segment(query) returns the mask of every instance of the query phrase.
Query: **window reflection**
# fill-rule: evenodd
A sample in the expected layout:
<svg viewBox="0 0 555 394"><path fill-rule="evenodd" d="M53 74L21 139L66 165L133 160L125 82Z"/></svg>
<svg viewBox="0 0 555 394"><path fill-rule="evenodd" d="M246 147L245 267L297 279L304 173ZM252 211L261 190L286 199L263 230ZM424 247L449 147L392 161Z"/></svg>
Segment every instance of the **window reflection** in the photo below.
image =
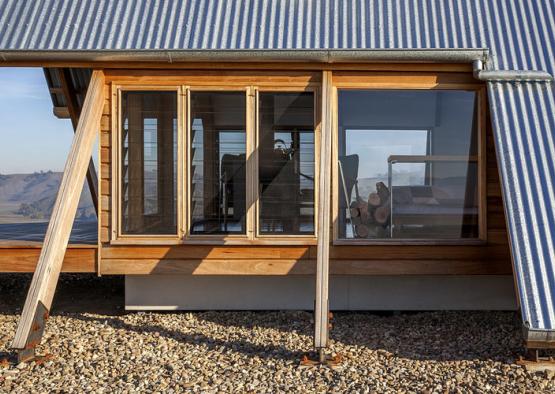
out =
<svg viewBox="0 0 555 394"><path fill-rule="evenodd" d="M264 234L290 235L295 234L314 234L314 100L313 93L265 93L259 93L259 140L258 144L259 156L259 233Z"/></svg>
<svg viewBox="0 0 555 394"><path fill-rule="evenodd" d="M135 91L122 93L122 217L122 233L127 234L177 234L176 198L177 172L177 98L175 92L147 92Z"/></svg>
<svg viewBox="0 0 555 394"><path fill-rule="evenodd" d="M246 234L246 134L245 129L246 109L245 92L191 92L190 114L191 124L191 146L190 155L191 165L190 169L191 177L191 234Z"/></svg>
<svg viewBox="0 0 555 394"><path fill-rule="evenodd" d="M475 121L476 93L467 91L346 91L339 91L339 229L341 238L381 239L385 238L430 239L478 238L478 182L477 133Z"/></svg>

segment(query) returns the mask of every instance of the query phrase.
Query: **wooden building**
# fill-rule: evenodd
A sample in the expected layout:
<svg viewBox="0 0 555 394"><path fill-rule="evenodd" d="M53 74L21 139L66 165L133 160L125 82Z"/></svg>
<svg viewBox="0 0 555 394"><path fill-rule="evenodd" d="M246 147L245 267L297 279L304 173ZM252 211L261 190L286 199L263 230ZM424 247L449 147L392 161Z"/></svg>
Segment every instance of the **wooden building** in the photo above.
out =
<svg viewBox="0 0 555 394"><path fill-rule="evenodd" d="M126 308L136 309L316 309L315 348L327 346L328 309L516 309L521 303L527 343L540 347L551 345L551 323L555 323L553 290L553 219L546 216L555 201L547 186L555 174L545 161L548 142L531 140L531 133L552 134L555 128L548 114L553 104L552 61L540 54L554 50L553 27L543 29L544 40L517 44L506 39L511 33L485 33L475 25L479 11L484 23L501 14L496 3L482 0L476 10L459 10L461 20L445 15L435 19L436 6L410 8L411 21L402 22L396 9L382 8L386 2L377 1L350 7L350 1L280 3L272 12L260 1L239 2L227 13L219 2L207 2L207 14L198 0L172 4L141 2L145 20L138 25L136 12L116 3L98 10L112 24L94 27L93 17L80 7L57 8L27 26L4 25L6 39L0 41L1 65L44 67L58 116L72 117L76 133L43 247L3 245L0 250L1 271L36 271L13 347L33 349L33 323L45 327L39 315L49 309L60 270L126 276ZM86 175L98 205L98 246L66 246L81 187ZM528 137L533 152L528 167L515 147ZM90 161L94 142L98 137L100 164L97 175ZM30 9L11 3L12 14L2 16L31 13ZM533 195L524 195L516 178L530 183ZM524 274L541 265L543 279ZM525 256L520 253L526 242L538 246ZM53 26L66 25L75 16L80 21L62 31ZM528 219L538 224L531 230L521 224ZM544 202L535 212L530 197ZM541 8L526 5L528 12L539 13ZM529 290L543 282L542 292ZM510 21L508 29L521 29ZM392 20L387 26L375 21Z"/></svg>

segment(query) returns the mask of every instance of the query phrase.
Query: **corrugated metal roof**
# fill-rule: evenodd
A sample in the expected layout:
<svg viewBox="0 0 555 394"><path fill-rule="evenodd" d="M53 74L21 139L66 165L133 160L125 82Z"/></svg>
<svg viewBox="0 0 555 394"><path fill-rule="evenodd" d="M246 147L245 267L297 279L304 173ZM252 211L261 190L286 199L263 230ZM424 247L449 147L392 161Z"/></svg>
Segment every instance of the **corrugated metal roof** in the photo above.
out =
<svg viewBox="0 0 555 394"><path fill-rule="evenodd" d="M553 73L555 58L554 48L555 2L551 0L434 0L323 0L319 1L299 0L177 0L171 1L151 0L118 1L114 0L1 0L0 5L0 50L151 50L155 49L178 50L223 49L353 49L490 48L494 56L494 69L539 69Z"/></svg>
<svg viewBox="0 0 555 394"><path fill-rule="evenodd" d="M257 49L275 50L352 49L429 49L490 48L488 68L496 70L543 70L553 74L555 69L555 0L324 0L320 1L286 0L177 0L173 1L151 0L124 1L106 0L0 0L0 52L52 50L75 51L90 50L137 51L162 50L176 51ZM524 320L533 329L555 329L555 263L554 181L555 95L552 84L524 83L489 83L488 88L515 267Z"/></svg>

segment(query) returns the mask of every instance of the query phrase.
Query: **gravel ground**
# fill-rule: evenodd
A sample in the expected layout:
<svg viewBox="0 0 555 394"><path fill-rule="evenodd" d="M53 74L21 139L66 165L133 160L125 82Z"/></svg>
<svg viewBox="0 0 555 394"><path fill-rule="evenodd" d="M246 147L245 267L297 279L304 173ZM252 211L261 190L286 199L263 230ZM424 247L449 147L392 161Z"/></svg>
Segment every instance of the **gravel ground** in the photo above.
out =
<svg viewBox="0 0 555 394"><path fill-rule="evenodd" d="M306 312L208 312L186 313L123 313L123 278L98 278L91 276L63 275L39 353L51 353L51 359L43 364L30 363L0 366L0 392L183 392L478 392L555 392L555 376L543 372L530 373L513 363L522 350L519 315L508 312L435 312L403 314L335 313L331 351L343 355L342 369L334 370L324 367L301 368L297 365L303 353L311 349L312 315ZM30 275L0 275L0 355L7 352L30 279Z"/></svg>

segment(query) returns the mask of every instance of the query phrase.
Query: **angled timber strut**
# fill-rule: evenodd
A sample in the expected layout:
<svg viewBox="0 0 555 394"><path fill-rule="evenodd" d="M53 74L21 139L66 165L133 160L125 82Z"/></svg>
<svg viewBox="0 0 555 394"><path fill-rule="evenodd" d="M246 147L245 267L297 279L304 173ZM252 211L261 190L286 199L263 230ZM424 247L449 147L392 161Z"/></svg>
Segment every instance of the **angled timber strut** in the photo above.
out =
<svg viewBox="0 0 555 394"><path fill-rule="evenodd" d="M68 157L39 260L31 284L12 346L19 351L19 359L24 360L34 357L34 350L41 338L51 305L76 212L83 184L91 157L94 142L98 132L100 120L102 113L104 77L103 71L93 71L89 86Z"/></svg>
<svg viewBox="0 0 555 394"><path fill-rule="evenodd" d="M78 102L75 87L73 83L69 69L58 68L54 70L58 75L59 81L60 79L61 88L65 98L69 116L75 132L77 130L80 114L82 109ZM91 156L89 163L86 177L96 214L98 215L98 178L93 161Z"/></svg>

